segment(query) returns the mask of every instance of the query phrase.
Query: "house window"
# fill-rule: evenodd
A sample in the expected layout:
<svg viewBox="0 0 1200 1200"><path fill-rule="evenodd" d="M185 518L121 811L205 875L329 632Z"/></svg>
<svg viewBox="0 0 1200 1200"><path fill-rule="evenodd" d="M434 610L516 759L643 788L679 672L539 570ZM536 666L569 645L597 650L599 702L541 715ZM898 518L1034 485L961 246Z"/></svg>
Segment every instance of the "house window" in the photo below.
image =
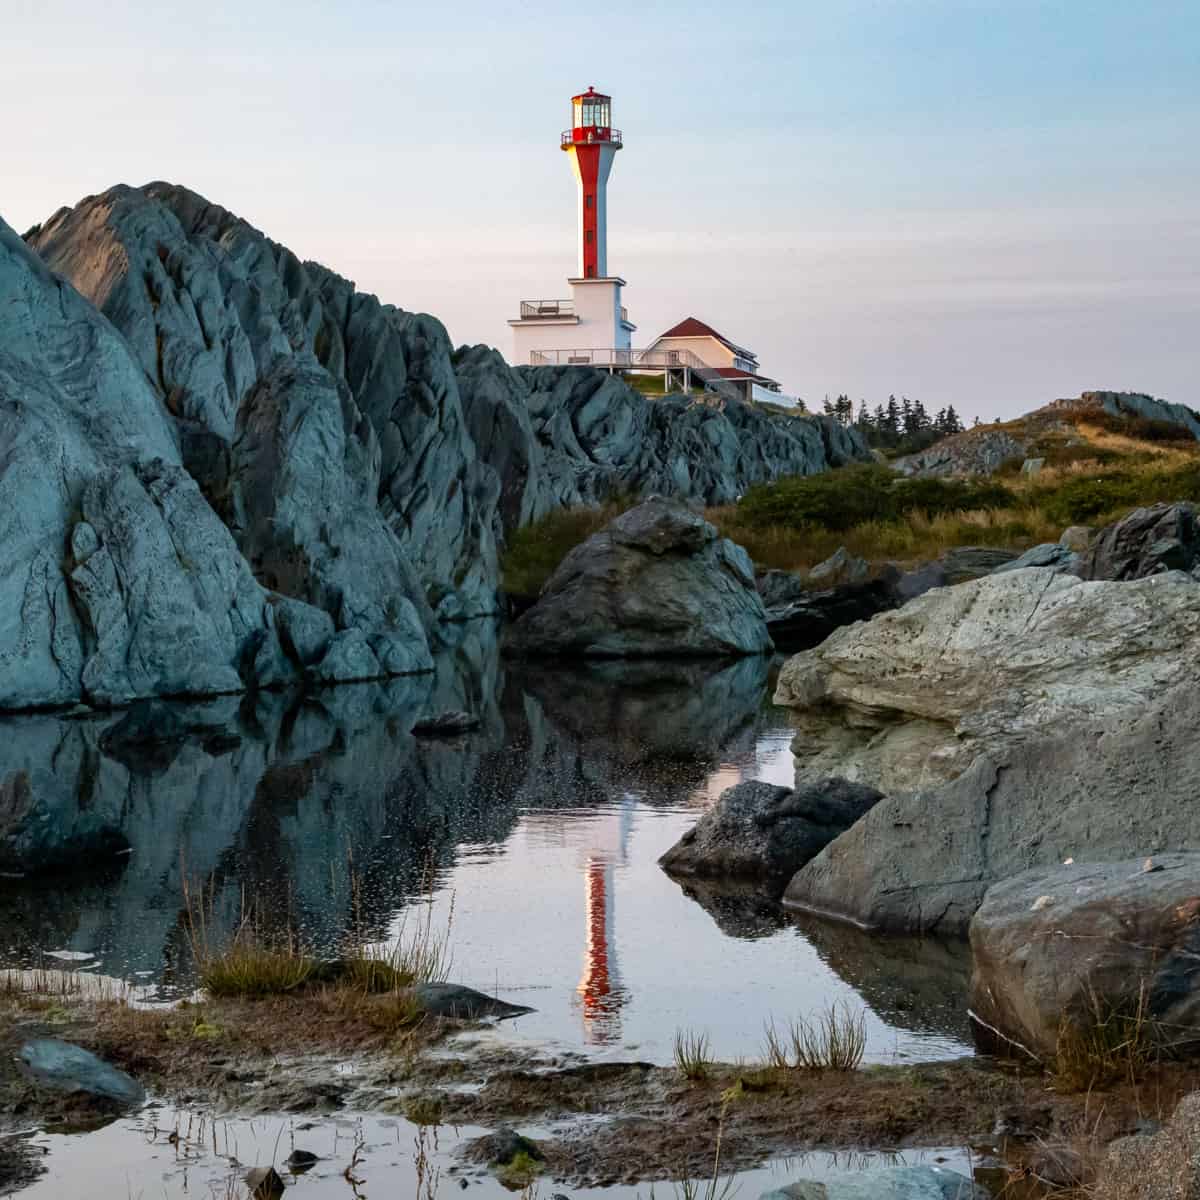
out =
<svg viewBox="0 0 1200 1200"><path fill-rule="evenodd" d="M586 194L585 199L585 207L589 209L593 207L594 198L592 194Z"/></svg>
<svg viewBox="0 0 1200 1200"><path fill-rule="evenodd" d="M590 229L585 232L585 241L588 243L592 243L594 239L594 232Z"/></svg>

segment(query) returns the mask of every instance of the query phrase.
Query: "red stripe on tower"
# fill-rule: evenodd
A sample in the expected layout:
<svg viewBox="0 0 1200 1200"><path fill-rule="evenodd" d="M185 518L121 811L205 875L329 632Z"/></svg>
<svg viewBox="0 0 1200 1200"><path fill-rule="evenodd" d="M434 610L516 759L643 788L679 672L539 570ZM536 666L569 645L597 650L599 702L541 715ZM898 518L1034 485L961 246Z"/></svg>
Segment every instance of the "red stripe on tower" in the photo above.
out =
<svg viewBox="0 0 1200 1200"><path fill-rule="evenodd" d="M599 227L598 229L600 147L596 145L588 146L576 147L582 191L582 229L583 243L582 250L583 278L593 278L598 276Z"/></svg>

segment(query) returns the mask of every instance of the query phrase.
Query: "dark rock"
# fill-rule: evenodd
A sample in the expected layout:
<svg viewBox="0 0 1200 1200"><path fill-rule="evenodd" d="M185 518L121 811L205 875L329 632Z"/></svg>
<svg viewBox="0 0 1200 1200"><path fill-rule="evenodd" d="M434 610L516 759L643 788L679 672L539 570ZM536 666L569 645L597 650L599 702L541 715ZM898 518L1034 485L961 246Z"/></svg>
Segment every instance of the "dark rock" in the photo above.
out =
<svg viewBox="0 0 1200 1200"><path fill-rule="evenodd" d="M1100 1017L1132 1017L1144 1004L1144 1018L1163 1029L1174 1053L1194 1052L1200 1041L1200 853L1167 852L1114 862L1062 864L1036 868L992 884L969 925L973 958L970 1009L986 1035L1019 1047L1037 1059L1052 1060L1065 1023L1086 1031Z"/></svg>
<svg viewBox="0 0 1200 1200"><path fill-rule="evenodd" d="M753 567L745 551L724 538L706 520L676 502L653 498L619 516L607 528L573 549L548 581L537 604L513 625L507 648L516 655L560 655L578 657L707 656L761 654L771 648L763 607L754 585Z"/></svg>
<svg viewBox="0 0 1200 1200"><path fill-rule="evenodd" d="M994 573L1000 568L1013 562L1018 557L1014 551L998 548L967 546L953 548L941 556L936 562L945 574L947 582L952 585L979 578Z"/></svg>
<svg viewBox="0 0 1200 1200"><path fill-rule="evenodd" d="M272 1166L251 1168L243 1177L247 1188L253 1200L275 1200L283 1194L287 1186Z"/></svg>
<svg viewBox="0 0 1200 1200"><path fill-rule="evenodd" d="M1131 580L1172 570L1191 571L1200 563L1200 530L1194 505L1187 503L1174 504L1157 504L1135 510L1127 516L1099 531L1080 560L1077 573L1086 580Z"/></svg>
<svg viewBox="0 0 1200 1200"><path fill-rule="evenodd" d="M83 1095L122 1107L139 1106L145 1099L144 1089L134 1079L81 1047L57 1039L41 1038L25 1042L19 1050L18 1057L22 1069L37 1083L58 1092Z"/></svg>
<svg viewBox="0 0 1200 1200"><path fill-rule="evenodd" d="M451 736L479 728L480 722L478 717L463 711L447 711L418 721L411 729L414 734L420 736Z"/></svg>
<svg viewBox="0 0 1200 1200"><path fill-rule="evenodd" d="M301 1173L310 1169L320 1160L320 1155L301 1149L293 1149L286 1161L286 1165L295 1173Z"/></svg>
<svg viewBox="0 0 1200 1200"><path fill-rule="evenodd" d="M747 782L726 790L698 823L658 860L662 868L673 874L760 881L772 893L780 895L793 874L883 797L877 790L840 779L824 779L795 791L761 782Z"/></svg>
<svg viewBox="0 0 1200 1200"><path fill-rule="evenodd" d="M1057 571L1072 571L1080 559L1078 554L1060 542L1041 544L1033 547L1016 558L997 567L993 573L998 574L1003 572L1031 567L1047 568Z"/></svg>
<svg viewBox="0 0 1200 1200"><path fill-rule="evenodd" d="M900 581L899 574L890 564L880 576L862 583L849 584L824 591L802 591L791 602L775 607L765 607L767 627L772 639L778 646L793 650L801 650L818 645L838 628L861 621L868 621L879 613L897 607L897 585Z"/></svg>
<svg viewBox="0 0 1200 1200"><path fill-rule="evenodd" d="M893 589L897 604L902 605L936 588L949 586L951 581L943 565L939 561L921 565L901 575Z"/></svg>
<svg viewBox="0 0 1200 1200"><path fill-rule="evenodd" d="M510 1004L465 986L447 983L421 983L413 986L412 991L421 1004L424 1011L432 1015L468 1021L490 1018L507 1019L535 1011L529 1007Z"/></svg>
<svg viewBox="0 0 1200 1200"><path fill-rule="evenodd" d="M545 1156L536 1143L509 1127L502 1127L493 1133L480 1139L473 1148L475 1156L493 1167L502 1167L510 1164L522 1154L535 1162L545 1162Z"/></svg>

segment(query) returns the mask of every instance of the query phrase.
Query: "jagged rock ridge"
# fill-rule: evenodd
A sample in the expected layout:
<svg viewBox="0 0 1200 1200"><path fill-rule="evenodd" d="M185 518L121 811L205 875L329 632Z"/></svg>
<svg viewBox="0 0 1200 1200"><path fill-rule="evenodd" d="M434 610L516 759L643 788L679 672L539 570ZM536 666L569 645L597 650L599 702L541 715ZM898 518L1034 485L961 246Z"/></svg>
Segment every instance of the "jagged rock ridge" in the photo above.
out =
<svg viewBox="0 0 1200 1200"><path fill-rule="evenodd" d="M706 503L725 502L760 478L817 471L868 453L859 440L822 418L787 418L721 402L651 401L598 371L515 371L485 347L454 353L437 320L385 305L319 264L303 262L241 219L184 188L157 182L141 188L117 187L59 212L20 240L3 226L0 290L10 301L0 311L0 496L5 497L6 607L0 622L0 709L75 702L122 703L139 696L214 693L312 678L332 682L428 670L435 620L486 614L497 609L498 551L505 533L559 506L593 503L615 493L648 490Z"/></svg>

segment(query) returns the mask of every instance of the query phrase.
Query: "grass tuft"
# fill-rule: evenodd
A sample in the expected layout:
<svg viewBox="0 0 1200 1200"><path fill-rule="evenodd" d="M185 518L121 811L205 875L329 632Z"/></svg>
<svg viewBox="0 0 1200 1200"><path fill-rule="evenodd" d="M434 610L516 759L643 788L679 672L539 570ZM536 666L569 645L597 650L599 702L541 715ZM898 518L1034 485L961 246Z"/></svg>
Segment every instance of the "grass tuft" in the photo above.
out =
<svg viewBox="0 0 1200 1200"><path fill-rule="evenodd" d="M1147 987L1142 983L1135 1002L1123 1007L1106 1005L1093 989L1089 991L1088 1008L1082 1015L1065 1019L1060 1026L1056 1045L1054 1072L1056 1085L1062 1091L1087 1091L1125 1078L1133 1082L1150 1066L1163 1057L1166 1041L1163 1030L1149 1015Z"/></svg>
<svg viewBox="0 0 1200 1200"><path fill-rule="evenodd" d="M782 1033L771 1020L765 1027L763 1054L768 1067L777 1069L850 1072L861 1066L866 1044L865 1010L852 1011L848 1004L833 1003L815 1018L798 1018L790 1022Z"/></svg>
<svg viewBox="0 0 1200 1200"><path fill-rule="evenodd" d="M674 1040L674 1057L676 1065L683 1076L690 1081L696 1082L706 1080L711 1073L712 1061L709 1056L710 1040L707 1033L678 1030Z"/></svg>

